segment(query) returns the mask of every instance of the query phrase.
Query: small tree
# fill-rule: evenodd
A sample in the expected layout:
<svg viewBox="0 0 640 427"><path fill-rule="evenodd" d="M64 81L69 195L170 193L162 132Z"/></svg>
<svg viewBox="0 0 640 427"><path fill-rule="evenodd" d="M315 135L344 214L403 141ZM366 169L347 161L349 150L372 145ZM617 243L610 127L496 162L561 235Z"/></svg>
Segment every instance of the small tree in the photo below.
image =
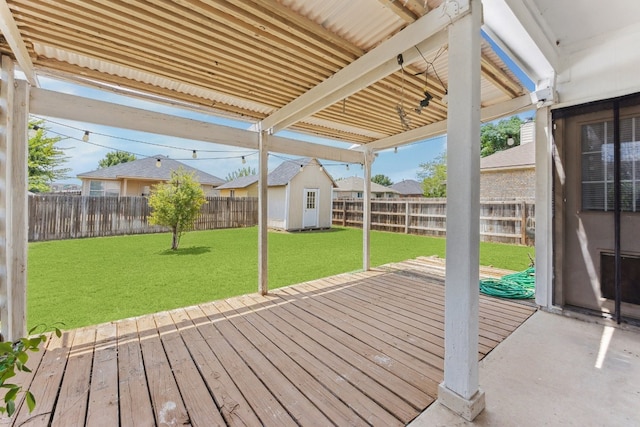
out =
<svg viewBox="0 0 640 427"><path fill-rule="evenodd" d="M172 171L170 182L154 186L148 202L153 211L149 217L149 223L153 225L160 225L169 227L172 231L172 250L177 250L182 234L192 228L195 220L199 214L201 206L206 202L203 191L200 185L195 179L195 173L188 173L182 167L176 171Z"/></svg>
<svg viewBox="0 0 640 427"><path fill-rule="evenodd" d="M420 164L419 166L422 170L418 172L418 178L422 180L423 196L432 198L441 197L446 197L446 183L447 177L446 154L442 153L431 162L429 162Z"/></svg>
<svg viewBox="0 0 640 427"><path fill-rule="evenodd" d="M62 139L60 136L52 137L47 137L46 130L43 126L43 120L30 120L29 124L28 157L28 190L34 192L46 192L50 191L50 184L55 180L65 178L70 169L59 167L67 161L63 151L54 145Z"/></svg>
<svg viewBox="0 0 640 427"><path fill-rule="evenodd" d="M248 167L242 167L237 170L230 173L226 176L226 181L232 181L240 177L256 175L257 173L255 168L251 168L247 166Z"/></svg>
<svg viewBox="0 0 640 427"><path fill-rule="evenodd" d="M99 161L99 168L105 168L119 164L128 162L136 160L136 156L134 154L123 151L116 150L118 151L112 151L107 153L104 158Z"/></svg>
<svg viewBox="0 0 640 427"><path fill-rule="evenodd" d="M373 182L386 187L393 185L393 183L389 177L383 174L378 174L374 176L373 176L371 180Z"/></svg>

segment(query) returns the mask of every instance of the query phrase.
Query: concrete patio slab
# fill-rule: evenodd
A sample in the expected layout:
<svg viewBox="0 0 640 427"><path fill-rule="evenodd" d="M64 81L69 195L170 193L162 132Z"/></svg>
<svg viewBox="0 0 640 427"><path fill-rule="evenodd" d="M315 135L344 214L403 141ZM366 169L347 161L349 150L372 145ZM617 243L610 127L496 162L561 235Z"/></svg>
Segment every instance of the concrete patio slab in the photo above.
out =
<svg viewBox="0 0 640 427"><path fill-rule="evenodd" d="M613 324L599 324L539 311L490 353L480 364L480 387L486 392L486 409L472 422L465 421L437 402L433 404L411 423L410 427L463 426L586 426L640 426L640 329L633 327L616 328Z"/></svg>

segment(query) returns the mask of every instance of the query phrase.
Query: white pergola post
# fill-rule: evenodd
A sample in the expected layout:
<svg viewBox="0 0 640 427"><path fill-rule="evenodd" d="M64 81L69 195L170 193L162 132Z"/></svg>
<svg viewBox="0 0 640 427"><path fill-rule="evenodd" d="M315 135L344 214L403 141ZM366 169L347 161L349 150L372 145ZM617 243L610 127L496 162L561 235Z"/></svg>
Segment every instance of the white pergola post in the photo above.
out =
<svg viewBox="0 0 640 427"><path fill-rule="evenodd" d="M552 233L552 167L553 133L551 128L552 124L549 107L544 107L537 110L535 121L536 179L535 212L535 238L536 260L535 294L536 304L543 307L549 308L553 305L552 260L553 246Z"/></svg>
<svg viewBox="0 0 640 427"><path fill-rule="evenodd" d="M259 177L258 184L259 202L258 221L259 227L258 258L258 292L262 295L266 295L268 291L268 153L267 144L269 136L266 131L260 131L259 136Z"/></svg>
<svg viewBox="0 0 640 427"><path fill-rule="evenodd" d="M364 163L363 194L363 221L362 225L363 233L363 270L367 272L370 268L370 241L371 219L371 169L374 158L375 159L373 151L370 149L366 149L363 158Z"/></svg>
<svg viewBox="0 0 640 427"><path fill-rule="evenodd" d="M27 213L28 207L27 192L28 188L27 167L28 139L27 131L28 119L29 84L25 81L14 81L14 65L9 57L2 56L2 80L0 90L1 126L0 149L0 295L2 334L6 341L13 341L25 336L27 332L26 323L27 239Z"/></svg>
<svg viewBox="0 0 640 427"><path fill-rule="evenodd" d="M471 13L454 22L449 28L449 59L447 153L447 212L445 300L445 347L444 380L439 387L438 401L470 422L485 408L484 393L479 389L478 368L478 340L479 268L479 217L480 147L480 54L482 7L480 0L471 0Z"/></svg>

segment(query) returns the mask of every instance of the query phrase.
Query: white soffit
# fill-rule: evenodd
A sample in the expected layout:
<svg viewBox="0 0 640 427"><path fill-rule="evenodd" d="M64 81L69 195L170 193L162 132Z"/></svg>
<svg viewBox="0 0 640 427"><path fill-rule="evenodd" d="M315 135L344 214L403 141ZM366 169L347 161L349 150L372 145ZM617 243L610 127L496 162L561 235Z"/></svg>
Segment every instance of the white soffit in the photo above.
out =
<svg viewBox="0 0 640 427"><path fill-rule="evenodd" d="M549 78L554 74L557 63L558 52L553 37L543 23L540 16L535 16L537 12L532 12L520 1L520 13L527 16L527 28L536 34L530 34L507 3L511 0L483 0L484 24L490 31L490 36L497 38L496 42L504 46L509 54L524 68L523 70L534 82ZM575 8L574 2L560 2L571 8Z"/></svg>

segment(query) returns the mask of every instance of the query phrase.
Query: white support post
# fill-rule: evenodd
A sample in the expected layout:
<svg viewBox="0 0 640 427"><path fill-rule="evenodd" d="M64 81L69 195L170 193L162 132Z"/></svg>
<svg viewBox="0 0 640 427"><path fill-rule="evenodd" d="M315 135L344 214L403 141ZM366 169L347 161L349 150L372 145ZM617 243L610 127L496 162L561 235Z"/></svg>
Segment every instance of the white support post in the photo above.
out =
<svg viewBox="0 0 640 427"><path fill-rule="evenodd" d="M536 169L535 225L536 272L535 285L536 293L535 298L538 305L547 308L551 308L553 304L553 275L552 266L553 242L552 233L553 229L552 206L552 182L553 178L552 171L552 163L553 133L551 128L552 124L549 107L544 107L537 110L535 119Z"/></svg>
<svg viewBox="0 0 640 427"><path fill-rule="evenodd" d="M438 398L442 404L469 421L473 420L485 407L484 394L479 388L478 365L479 243L480 239L479 226L480 200L479 196L480 168L480 54L482 7L480 0L471 0L471 13L449 26L449 86L447 156L447 211L445 305L445 346L444 381L440 384Z"/></svg>
<svg viewBox="0 0 640 427"><path fill-rule="evenodd" d="M260 131L259 136L259 178L258 183L259 201L258 224L259 222L258 263L258 292L262 295L266 295L268 291L268 159L267 140L270 136L264 131Z"/></svg>
<svg viewBox="0 0 640 427"><path fill-rule="evenodd" d="M10 203L10 188L7 184L9 169L8 150L9 142L12 138L12 125L13 103L15 94L14 79L14 64L10 57L3 55L0 85L0 116L1 120L0 127L0 312L1 334L6 341L9 337L9 328L10 324L8 303L9 299L9 293L8 268L7 264L8 258L7 244L8 218L7 203Z"/></svg>
<svg viewBox="0 0 640 427"><path fill-rule="evenodd" d="M364 161L363 196L363 221L362 225L363 233L363 270L366 271L370 270L370 241L371 219L371 167L375 157L371 149L366 149L363 157Z"/></svg>

